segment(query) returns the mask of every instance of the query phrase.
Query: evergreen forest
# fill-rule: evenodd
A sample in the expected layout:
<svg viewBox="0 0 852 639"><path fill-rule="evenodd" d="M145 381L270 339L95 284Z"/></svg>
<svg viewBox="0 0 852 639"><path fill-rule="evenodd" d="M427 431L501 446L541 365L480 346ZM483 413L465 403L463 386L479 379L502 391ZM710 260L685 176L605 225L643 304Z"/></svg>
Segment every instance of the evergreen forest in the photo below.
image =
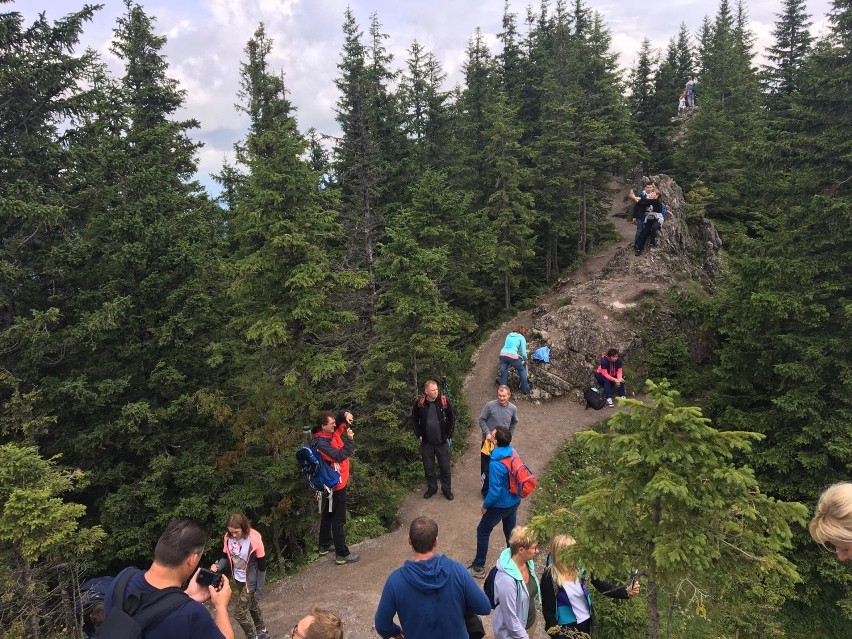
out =
<svg viewBox="0 0 852 639"><path fill-rule="evenodd" d="M518 14L507 3L496 48L477 30L467 47L462 84L448 88L441 60L414 40L404 61L391 56L379 14L362 25L346 10L336 74L338 137L300 128L282 70L268 62L276 44L261 23L245 45L233 98L250 124L215 178L222 192L213 196L198 182L198 121L180 118L186 97L162 51L166 40L145 7L129 0L114 29L111 53L122 62L120 75L78 42L100 6L30 23L0 0L0 541L0 638L75 636L74 590L88 577L148 563L159 532L176 516L193 516L217 532L231 512L244 512L263 533L273 572L286 573L315 558L316 503L293 457L319 410L351 409L363 434L352 462L359 480L349 496L349 542L370 538L396 525L397 503L422 479L417 442L404 432L411 403L427 379L445 380L467 428L461 384L472 352L486 335L617 235L606 216L639 176L666 173L684 188L688 216L710 218L725 242L724 267L713 289L697 293L677 309L685 327L716 345L711 357L689 362L687 333L648 356L668 363L650 384L650 405L610 424L641 472L628 478L598 428L560 454L596 460L602 475L584 477L565 498L602 531L595 512L626 520L604 496L613 485L635 497L662 471L651 445L634 434L655 425L720 452L734 493L718 494L700 480L685 486L699 506L673 491L672 515L734 521L743 544L771 548L775 564L744 573L734 559L699 560L718 540L698 537L659 561L662 611L677 605L710 622L709 638L848 637L852 621L852 572L809 539L804 524L823 488L852 476L852 9L850 0L833 0L825 34L813 36L804 0L782 0L764 64L758 64L745 1L722 0L701 25L683 25L662 52L645 40L630 73L623 74L604 18L583 0L544 0ZM646 636L648 624L611 612L602 637ZM690 75L698 78L698 107L677 116L678 97ZM647 528L642 543L653 544L676 532ZM689 578L696 589L664 589Z"/></svg>

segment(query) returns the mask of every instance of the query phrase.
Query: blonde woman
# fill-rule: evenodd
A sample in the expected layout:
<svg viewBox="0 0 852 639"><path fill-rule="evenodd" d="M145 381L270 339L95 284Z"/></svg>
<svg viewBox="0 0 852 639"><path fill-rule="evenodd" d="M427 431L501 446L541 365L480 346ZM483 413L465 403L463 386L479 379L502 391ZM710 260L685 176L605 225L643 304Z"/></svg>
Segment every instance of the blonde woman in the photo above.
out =
<svg viewBox="0 0 852 639"><path fill-rule="evenodd" d="M833 547L839 561L852 560L852 483L842 482L833 485L824 491L819 500L815 514L809 526L811 537L818 543L825 547Z"/></svg>
<svg viewBox="0 0 852 639"><path fill-rule="evenodd" d="M593 623L592 605L587 582L588 578L584 569L579 569L572 563L565 563L565 553L576 541L568 535L556 535L551 543L548 565L545 569L541 581L542 611L545 621L545 630L557 637L578 637L582 633L591 634ZM592 578L591 582L600 593L613 598L627 599L639 593L639 584L635 581L627 586L620 587Z"/></svg>
<svg viewBox="0 0 852 639"><path fill-rule="evenodd" d="M509 540L509 547L503 551L497 563L494 584L494 600L498 604L493 612L493 626L495 639L527 639L534 634L537 619L536 608L540 598L540 586L535 570L534 559L538 551L537 540L527 527L514 527Z"/></svg>

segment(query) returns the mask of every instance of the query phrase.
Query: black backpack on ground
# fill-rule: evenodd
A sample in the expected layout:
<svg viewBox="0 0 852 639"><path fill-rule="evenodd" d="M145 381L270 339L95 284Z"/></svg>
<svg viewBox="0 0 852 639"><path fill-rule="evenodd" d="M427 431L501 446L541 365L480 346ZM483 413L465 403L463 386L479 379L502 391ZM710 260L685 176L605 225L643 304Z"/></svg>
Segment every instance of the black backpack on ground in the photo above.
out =
<svg viewBox="0 0 852 639"><path fill-rule="evenodd" d="M179 587L171 587L160 590L149 600L143 602L141 592L132 592L126 596L126 589L130 578L141 570L135 568L126 568L115 578L110 609L106 611L105 621L94 635L99 639L142 639L145 629L189 601L189 597Z"/></svg>
<svg viewBox="0 0 852 639"><path fill-rule="evenodd" d="M583 395L586 402L586 409L590 408L590 407L596 410L601 410L604 406L606 402L604 395L595 387L588 387L583 390Z"/></svg>

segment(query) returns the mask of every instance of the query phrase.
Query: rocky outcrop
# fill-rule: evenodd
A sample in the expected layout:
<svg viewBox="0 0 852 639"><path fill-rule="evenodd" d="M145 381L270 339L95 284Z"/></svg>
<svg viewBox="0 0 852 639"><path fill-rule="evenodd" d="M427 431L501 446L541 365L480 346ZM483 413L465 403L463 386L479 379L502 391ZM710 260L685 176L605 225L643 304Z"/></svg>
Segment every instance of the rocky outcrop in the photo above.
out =
<svg viewBox="0 0 852 639"><path fill-rule="evenodd" d="M657 246L636 257L629 246L620 246L609 261L588 281L577 285L570 280L561 287L555 302L533 309L533 325L528 337L530 352L543 345L551 347L550 364L531 362L530 370L534 385L532 400L567 395L581 401L583 388L593 383L592 374L603 352L610 348L617 348L629 363L631 352L642 347L642 333L635 324L639 306L653 304L657 319L664 325L667 311L661 293L673 288L700 286L711 289L720 267L721 239L710 221L705 219L687 225L684 216L684 195L682 189L667 175L651 176L669 210L669 215L659 236ZM634 186L637 192L648 182L644 177ZM629 219L633 204L628 199L624 204Z"/></svg>

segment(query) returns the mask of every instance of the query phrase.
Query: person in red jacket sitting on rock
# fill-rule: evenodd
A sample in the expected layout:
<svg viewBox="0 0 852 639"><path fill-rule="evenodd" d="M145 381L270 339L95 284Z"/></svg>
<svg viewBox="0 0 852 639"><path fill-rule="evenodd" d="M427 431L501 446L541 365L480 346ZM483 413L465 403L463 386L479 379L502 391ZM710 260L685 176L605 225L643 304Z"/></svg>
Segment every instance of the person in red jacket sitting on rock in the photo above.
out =
<svg viewBox="0 0 852 639"><path fill-rule="evenodd" d="M623 365L617 349L612 348L602 355L601 362L595 373L595 377L603 386L607 405L610 407L614 406L613 399L613 385L617 389L619 397L626 398L626 392L623 375Z"/></svg>

